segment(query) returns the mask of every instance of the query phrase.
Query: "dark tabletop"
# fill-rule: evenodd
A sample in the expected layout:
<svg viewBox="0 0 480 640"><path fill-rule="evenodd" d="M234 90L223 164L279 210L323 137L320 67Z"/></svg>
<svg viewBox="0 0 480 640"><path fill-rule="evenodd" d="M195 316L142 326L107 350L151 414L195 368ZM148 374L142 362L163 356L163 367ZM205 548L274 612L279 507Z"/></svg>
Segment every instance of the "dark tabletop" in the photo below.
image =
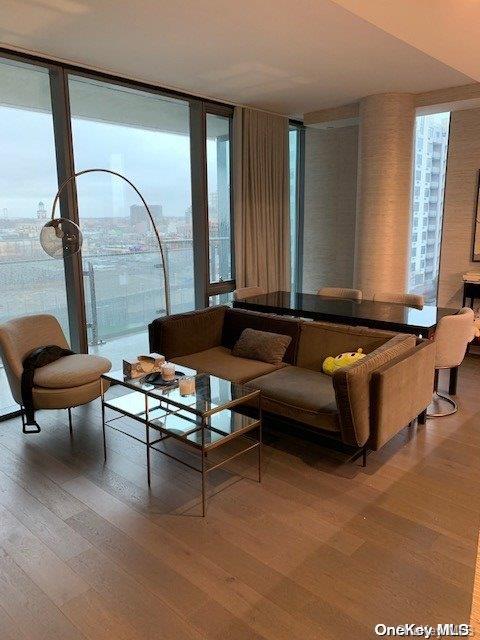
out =
<svg viewBox="0 0 480 640"><path fill-rule="evenodd" d="M422 308L407 307L402 304L370 301L366 300L359 302L341 299L322 297L316 294L294 293L279 291L251 297L235 301L233 306L259 311L291 315L346 324L354 324L403 332L422 333L427 337L429 333L433 331L441 317L457 313L459 309L450 309L427 305Z"/></svg>

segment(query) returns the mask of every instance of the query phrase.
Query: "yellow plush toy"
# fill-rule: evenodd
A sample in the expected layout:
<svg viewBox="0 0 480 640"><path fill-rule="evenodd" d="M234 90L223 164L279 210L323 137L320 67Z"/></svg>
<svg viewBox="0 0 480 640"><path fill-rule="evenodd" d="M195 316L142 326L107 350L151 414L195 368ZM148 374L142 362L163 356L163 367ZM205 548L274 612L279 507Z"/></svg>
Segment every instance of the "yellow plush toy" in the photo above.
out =
<svg viewBox="0 0 480 640"><path fill-rule="evenodd" d="M323 371L325 374L332 375L340 368L347 367L355 363L359 360L363 358L367 354L364 354L362 348L360 348L355 352L348 352L340 354L335 357L330 356L325 359L322 366Z"/></svg>

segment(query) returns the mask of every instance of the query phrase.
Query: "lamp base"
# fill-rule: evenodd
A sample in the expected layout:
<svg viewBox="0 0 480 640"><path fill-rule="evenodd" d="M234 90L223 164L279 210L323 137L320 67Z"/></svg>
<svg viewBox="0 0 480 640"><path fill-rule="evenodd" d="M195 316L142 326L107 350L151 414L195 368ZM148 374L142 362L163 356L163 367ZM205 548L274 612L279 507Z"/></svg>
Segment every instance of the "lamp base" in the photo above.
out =
<svg viewBox="0 0 480 640"><path fill-rule="evenodd" d="M456 402L451 398L447 396L442 395L435 391L432 401L427 409L427 418L439 417L443 417L454 414L458 411L458 406Z"/></svg>

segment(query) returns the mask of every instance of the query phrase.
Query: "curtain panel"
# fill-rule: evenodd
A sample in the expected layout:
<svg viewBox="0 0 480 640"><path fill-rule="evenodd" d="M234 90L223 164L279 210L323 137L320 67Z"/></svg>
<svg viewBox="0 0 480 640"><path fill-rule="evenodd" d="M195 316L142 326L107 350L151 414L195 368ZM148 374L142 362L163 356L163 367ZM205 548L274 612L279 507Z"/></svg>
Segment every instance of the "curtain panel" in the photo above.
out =
<svg viewBox="0 0 480 640"><path fill-rule="evenodd" d="M290 236L288 119L283 117L247 108L236 108L234 120L234 206L235 228L235 268L237 288L257 285L269 291L290 290Z"/></svg>

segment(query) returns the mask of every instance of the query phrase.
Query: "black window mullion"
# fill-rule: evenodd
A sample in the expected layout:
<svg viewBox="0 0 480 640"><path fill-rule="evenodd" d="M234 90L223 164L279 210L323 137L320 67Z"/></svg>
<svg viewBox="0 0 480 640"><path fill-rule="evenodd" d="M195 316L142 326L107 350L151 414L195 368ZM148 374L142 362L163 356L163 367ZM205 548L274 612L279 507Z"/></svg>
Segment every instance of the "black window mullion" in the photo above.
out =
<svg viewBox="0 0 480 640"><path fill-rule="evenodd" d="M67 73L60 67L51 67L50 72L50 84L58 182L59 186L75 172L74 164L72 135ZM83 280L83 270L81 252L73 256L64 258L65 278L71 345L75 351L86 353L88 349L87 329ZM77 196L75 185L73 180L63 191L60 197L60 207L61 215L79 224Z"/></svg>
<svg viewBox="0 0 480 640"><path fill-rule="evenodd" d="M206 136L206 117L203 103L191 101L190 106L190 138L191 160L192 198L192 224L195 289L195 308L204 308L208 306L209 266L209 243L208 218Z"/></svg>

